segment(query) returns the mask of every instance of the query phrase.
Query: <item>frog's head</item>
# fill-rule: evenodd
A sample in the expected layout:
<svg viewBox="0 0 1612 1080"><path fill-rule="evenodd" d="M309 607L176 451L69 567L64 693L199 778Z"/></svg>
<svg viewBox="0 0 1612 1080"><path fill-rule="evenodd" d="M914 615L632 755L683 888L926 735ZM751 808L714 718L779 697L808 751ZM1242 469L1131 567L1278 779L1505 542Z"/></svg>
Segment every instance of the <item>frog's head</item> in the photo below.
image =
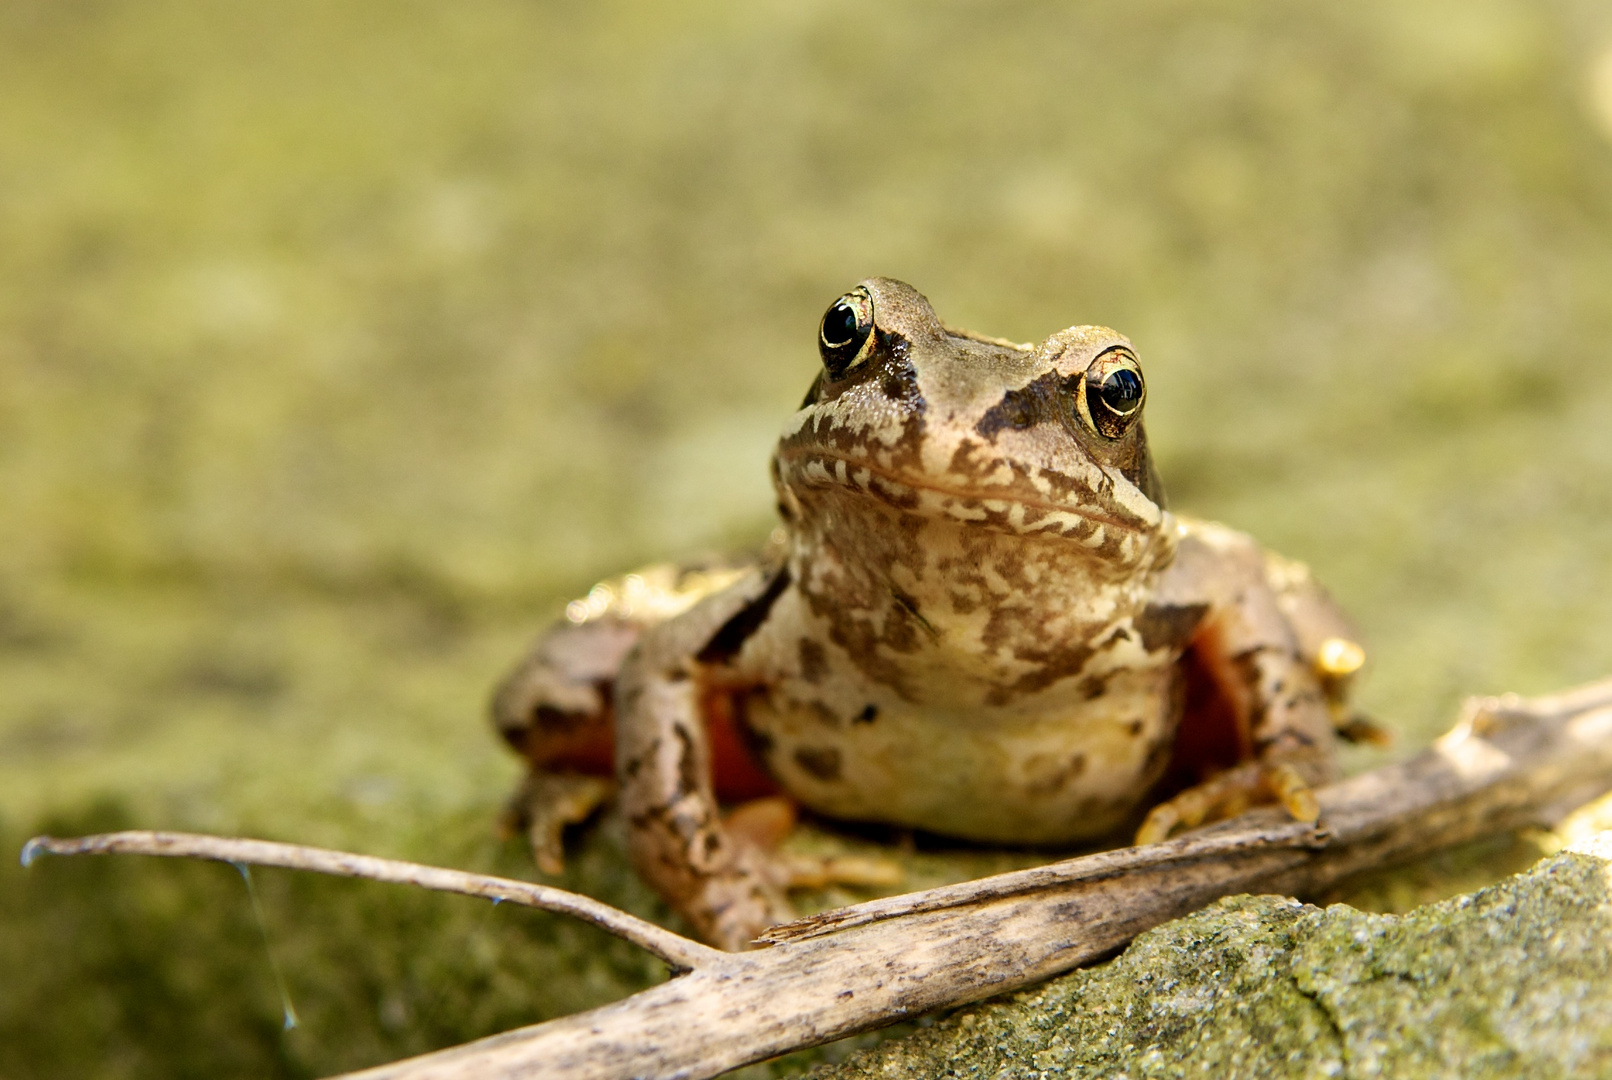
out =
<svg viewBox="0 0 1612 1080"><path fill-rule="evenodd" d="M824 368L782 436L775 459L775 475L785 518L811 514L819 506L845 507L842 500L814 496L854 492L923 518L949 518L1002 532L1067 537L1123 562L1140 556L1165 519L1162 490L1150 459L1141 420L1146 393L1142 371L1126 338L1106 328L1085 326L1063 330L1033 348L943 326L924 297L905 283L878 278L865 281L833 303L822 318L818 344Z"/></svg>

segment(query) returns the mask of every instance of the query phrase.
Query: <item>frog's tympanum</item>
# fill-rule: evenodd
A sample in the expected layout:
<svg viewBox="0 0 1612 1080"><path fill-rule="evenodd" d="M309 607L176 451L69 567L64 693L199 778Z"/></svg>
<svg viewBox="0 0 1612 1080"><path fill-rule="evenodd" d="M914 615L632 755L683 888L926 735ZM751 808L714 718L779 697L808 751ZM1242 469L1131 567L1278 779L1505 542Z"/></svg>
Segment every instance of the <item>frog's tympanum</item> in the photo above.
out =
<svg viewBox="0 0 1612 1080"><path fill-rule="evenodd" d="M493 706L498 726L534 767L515 805L545 869L558 866L560 827L585 816L608 794L613 771L636 868L707 940L734 949L790 914L779 860L753 838L746 801L780 796L833 819L887 823L997 845L1071 845L1139 826L1138 843L1273 800L1301 820L1318 816L1311 786L1334 779L1345 682L1363 657L1341 615L1301 565L1265 552L1247 535L1168 512L1141 422L1148 390L1138 358L1125 336L1099 326L1070 327L1032 347L946 327L923 296L902 282L872 278L832 303L819 325L820 372L780 438L771 466L783 523L767 553L751 564L654 569L600 586L573 604L502 687Z"/></svg>

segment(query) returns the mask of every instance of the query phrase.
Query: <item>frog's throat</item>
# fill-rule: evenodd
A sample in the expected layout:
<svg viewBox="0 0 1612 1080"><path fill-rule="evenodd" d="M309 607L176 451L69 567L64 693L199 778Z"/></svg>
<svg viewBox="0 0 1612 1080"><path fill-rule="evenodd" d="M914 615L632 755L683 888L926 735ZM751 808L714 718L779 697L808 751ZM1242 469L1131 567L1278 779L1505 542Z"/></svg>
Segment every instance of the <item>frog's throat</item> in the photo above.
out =
<svg viewBox="0 0 1612 1080"><path fill-rule="evenodd" d="M944 484L927 477L920 479L902 471L881 466L847 455L813 448L778 450L777 457L780 467L780 482L789 487L836 488L870 496L901 510L915 513L918 509L898 491L881 490L874 480L915 493L926 492L971 503L994 503L1020 507L1027 511L1076 516L1097 525L1130 533L1141 533L1158 529L1159 522L1133 518L1129 520L1108 514L1085 504L1027 497L1021 493L1002 489L988 491Z"/></svg>

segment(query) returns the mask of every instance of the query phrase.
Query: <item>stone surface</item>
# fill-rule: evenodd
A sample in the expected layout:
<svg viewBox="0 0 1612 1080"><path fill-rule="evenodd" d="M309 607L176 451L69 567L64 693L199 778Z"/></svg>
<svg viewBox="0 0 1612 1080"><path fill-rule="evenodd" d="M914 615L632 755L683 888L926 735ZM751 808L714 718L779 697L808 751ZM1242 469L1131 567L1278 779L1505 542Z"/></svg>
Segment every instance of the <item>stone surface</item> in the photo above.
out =
<svg viewBox="0 0 1612 1080"><path fill-rule="evenodd" d="M1279 897L1237 897L1143 935L1115 961L997 1001L966 1009L927 1030L857 1055L840 1066L814 1071L814 1080L890 1080L902 1077L1185 1077L1571 1077L1612 1076L1612 833L1603 833L1494 886L1400 916L1367 914L1341 904L1321 909Z"/></svg>

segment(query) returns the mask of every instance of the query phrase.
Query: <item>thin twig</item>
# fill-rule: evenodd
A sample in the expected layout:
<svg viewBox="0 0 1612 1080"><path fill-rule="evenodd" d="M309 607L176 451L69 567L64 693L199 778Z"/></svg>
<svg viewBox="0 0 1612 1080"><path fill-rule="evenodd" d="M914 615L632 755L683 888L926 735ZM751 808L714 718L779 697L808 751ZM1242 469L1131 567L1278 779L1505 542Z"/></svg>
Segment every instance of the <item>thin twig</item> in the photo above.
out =
<svg viewBox="0 0 1612 1080"><path fill-rule="evenodd" d="M23 865L31 863L40 853L67 855L120 853L209 859L237 864L278 867L399 884L517 904L570 915L600 927L662 958L676 970L688 970L722 953L590 897L540 884L294 844L163 831L126 831L68 840L44 836L31 839L23 849Z"/></svg>
<svg viewBox="0 0 1612 1080"><path fill-rule="evenodd" d="M823 913L769 931L770 948L733 954L707 949L580 896L538 886L335 853L250 841L212 841L243 846L186 853L343 873L514 899L513 888L532 891L534 906L573 912L644 946L689 973L612 1005L351 1075L352 1080L458 1080L542 1076L565 1080L620 1080L648 1076L701 1080L739 1066L914 1015L1013 989L1109 954L1142 931L1231 893L1260 891L1312 896L1348 875L1508 828L1545 823L1612 787L1612 679L1560 695L1524 701L1513 696L1472 700L1455 729L1418 757L1331 786L1318 793L1323 813L1318 828L1294 823L1277 810L1263 809L1165 844L1116 851ZM174 834L120 834L74 842L48 841L50 851L136 850L115 845L118 836L160 837ZM275 859L242 858L247 845L262 845ZM364 874L371 864L390 872Z"/></svg>

